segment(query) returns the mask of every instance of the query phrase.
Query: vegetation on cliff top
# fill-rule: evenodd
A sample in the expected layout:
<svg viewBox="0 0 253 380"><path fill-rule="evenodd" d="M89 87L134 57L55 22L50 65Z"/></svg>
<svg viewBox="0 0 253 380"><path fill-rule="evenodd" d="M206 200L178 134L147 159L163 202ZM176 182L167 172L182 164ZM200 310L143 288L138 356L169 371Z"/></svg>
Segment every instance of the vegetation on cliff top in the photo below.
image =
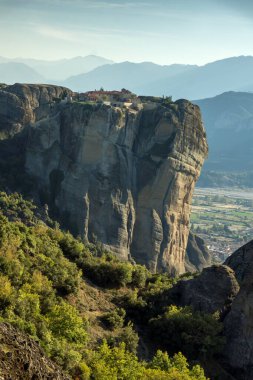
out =
<svg viewBox="0 0 253 380"><path fill-rule="evenodd" d="M201 359L204 349L211 349L216 352L222 343L219 339L220 325L215 317L194 313L188 309L181 309L173 306L166 312L156 306L153 300L166 289L173 286L174 280L165 275L152 275L144 267L120 262L111 254L105 252L101 246L84 245L82 241L74 238L70 233L61 231L57 226L50 227L36 216L36 208L32 203L24 200L20 195L0 192L0 320L9 322L30 335L42 346L46 353L76 379L169 379L192 379L205 380L205 374L199 365L189 366L184 354L195 361ZM112 306L110 311L101 313L95 322L81 306L80 294L89 297L86 286L97 289ZM142 361L137 356L139 338L146 340L142 335L146 325L152 334L161 337L156 340L148 355L150 360ZM99 337L94 338L95 329L102 331ZM170 356L160 349L168 349ZM145 316L141 322L140 313ZM190 344L195 333L195 341ZM166 330L166 336L160 336ZM139 336L135 330L137 325Z"/></svg>

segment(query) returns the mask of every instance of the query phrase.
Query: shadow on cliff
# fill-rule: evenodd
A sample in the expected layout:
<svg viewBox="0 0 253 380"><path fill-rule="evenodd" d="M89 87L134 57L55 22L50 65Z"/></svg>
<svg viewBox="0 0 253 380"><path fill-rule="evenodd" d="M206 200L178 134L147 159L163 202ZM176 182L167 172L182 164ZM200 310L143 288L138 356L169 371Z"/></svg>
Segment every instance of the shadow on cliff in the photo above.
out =
<svg viewBox="0 0 253 380"><path fill-rule="evenodd" d="M15 135L16 136L6 138L0 141L0 189L9 192L11 191L20 192L26 195L32 195L36 186L34 179L26 173L25 168L25 155L26 143L28 135L27 131L23 129L23 131Z"/></svg>

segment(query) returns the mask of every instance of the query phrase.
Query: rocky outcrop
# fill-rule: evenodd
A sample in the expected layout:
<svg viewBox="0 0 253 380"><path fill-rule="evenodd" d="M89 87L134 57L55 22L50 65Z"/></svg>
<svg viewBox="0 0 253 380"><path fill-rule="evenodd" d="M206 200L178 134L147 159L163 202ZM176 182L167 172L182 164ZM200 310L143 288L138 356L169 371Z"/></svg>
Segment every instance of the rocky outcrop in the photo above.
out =
<svg viewBox="0 0 253 380"><path fill-rule="evenodd" d="M253 377L253 318L253 285L252 281L253 275L253 242L251 241L239 249L226 260L227 265L230 265L234 269L239 282L241 283L240 290L232 305L231 311L227 316L224 322L226 339L227 343L224 352L226 360L235 376L239 380L251 380Z"/></svg>
<svg viewBox="0 0 253 380"><path fill-rule="evenodd" d="M35 122L41 119L48 117L50 114L54 100L59 100L65 96L73 94L70 90L66 88L58 86L14 84L0 89L0 114L1 118L0 123L0 134L5 137L10 137L22 130L24 126L31 122Z"/></svg>
<svg viewBox="0 0 253 380"><path fill-rule="evenodd" d="M212 265L212 256L210 252L205 244L204 240L191 232L190 231L189 235L186 252L185 261L185 271L188 272L201 272L202 270L203 269Z"/></svg>
<svg viewBox="0 0 253 380"><path fill-rule="evenodd" d="M19 331L9 324L7 323L0 323L0 380L28 380L32 379L57 380L70 380L70 377L61 370L57 365L47 358L37 343L25 334Z"/></svg>
<svg viewBox="0 0 253 380"><path fill-rule="evenodd" d="M25 152L27 172L36 178L40 196L69 228L75 233L88 240L98 240L124 260L132 258L137 262L145 265L154 272L164 270L174 274L183 273L185 269L184 261L189 229L189 218L192 195L204 159L207 154L207 145L199 108L184 100L165 105L157 103L145 103L138 111L98 104L70 103L56 102L53 98L61 98L66 89L54 86L16 85L5 88L0 95L2 99L7 96L11 108L5 109L3 99L0 111L4 115L9 131L15 131L24 128L28 129Z"/></svg>
<svg viewBox="0 0 253 380"><path fill-rule="evenodd" d="M233 271L229 267L222 265L214 265L204 269L199 276L189 280L182 280L168 292L171 301L181 306L191 306L196 311L200 311L206 313L210 313L219 312L222 317L230 310L231 305L239 290L239 286Z"/></svg>
<svg viewBox="0 0 253 380"><path fill-rule="evenodd" d="M236 277L239 283L243 282L245 277L248 277L249 273L253 273L253 240L252 240L237 250L231 255L227 258L224 264L228 266L234 270Z"/></svg>

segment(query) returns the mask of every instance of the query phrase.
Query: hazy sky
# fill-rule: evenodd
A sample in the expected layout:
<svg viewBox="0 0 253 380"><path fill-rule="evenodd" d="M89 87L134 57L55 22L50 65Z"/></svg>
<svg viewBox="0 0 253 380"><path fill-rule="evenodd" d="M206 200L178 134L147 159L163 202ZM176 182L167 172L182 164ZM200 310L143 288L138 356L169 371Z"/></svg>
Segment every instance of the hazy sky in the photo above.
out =
<svg viewBox="0 0 253 380"><path fill-rule="evenodd" d="M230 56L247 55L253 55L253 0L122 0L0 0L0 55L12 58L20 56L44 59L53 59L68 58L80 55L96 54L118 61L130 60L135 62L150 61L162 64L179 63L201 64Z"/></svg>

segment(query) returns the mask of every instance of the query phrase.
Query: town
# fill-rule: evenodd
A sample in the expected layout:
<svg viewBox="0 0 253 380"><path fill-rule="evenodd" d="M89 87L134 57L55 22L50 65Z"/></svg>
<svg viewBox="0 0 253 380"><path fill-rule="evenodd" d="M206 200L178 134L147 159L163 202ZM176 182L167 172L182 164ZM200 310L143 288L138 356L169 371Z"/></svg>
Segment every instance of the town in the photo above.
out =
<svg viewBox="0 0 253 380"><path fill-rule="evenodd" d="M193 198L191 218L191 231L203 238L208 248L212 253L214 261L218 262L222 262L237 249L251 239L253 232L252 224L253 220L253 195L251 189L224 189L220 188L218 192L216 188L201 188L197 187Z"/></svg>

